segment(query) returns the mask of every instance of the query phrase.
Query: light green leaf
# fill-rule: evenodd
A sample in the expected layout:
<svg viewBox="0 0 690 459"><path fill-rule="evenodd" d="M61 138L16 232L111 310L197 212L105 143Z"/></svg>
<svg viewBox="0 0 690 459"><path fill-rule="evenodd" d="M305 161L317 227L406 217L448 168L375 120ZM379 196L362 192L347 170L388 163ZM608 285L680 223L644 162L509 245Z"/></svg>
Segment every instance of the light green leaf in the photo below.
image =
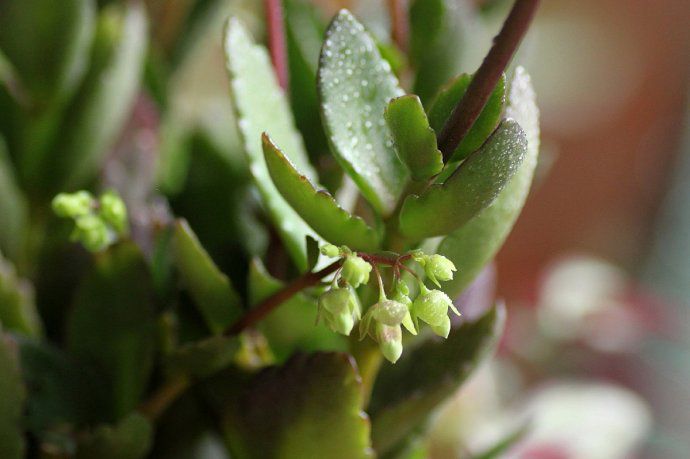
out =
<svg viewBox="0 0 690 459"><path fill-rule="evenodd" d="M15 262L22 251L26 229L27 212L25 199L16 182L16 175L9 156L4 139L0 135L0 251Z"/></svg>
<svg viewBox="0 0 690 459"><path fill-rule="evenodd" d="M120 133L127 119L138 91L147 47L147 20L143 4L129 2L124 5L110 5L101 12L91 56L91 64L74 102L68 110L53 160L49 167L43 171L45 180L56 184L56 189L77 188L93 176L101 161Z"/></svg>
<svg viewBox="0 0 690 459"><path fill-rule="evenodd" d="M282 197L270 179L262 151L261 134L269 129L273 137L289 154L290 161L311 179L316 179L316 174L309 163L301 137L295 128L293 118L286 99L276 80L267 52L263 47L256 45L243 25L236 18L231 18L226 25L225 36L225 50L233 100L251 174L259 191L268 214L279 233L295 263L302 272L306 269L306 258L305 235L316 235Z"/></svg>
<svg viewBox="0 0 690 459"><path fill-rule="evenodd" d="M458 269L454 279L444 284L444 290L452 297L459 295L471 282L481 270L496 254L508 235L519 215L528 195L537 161L539 150L539 113L535 100L535 95L528 74L522 67L518 67L510 84L508 96L508 106L505 114L517 121L524 130L527 141L527 153L519 170L492 204L461 228L447 236L441 243L438 250L440 254L449 258Z"/></svg>
<svg viewBox="0 0 690 459"><path fill-rule="evenodd" d="M25 389L22 382L16 354L12 349L13 343L0 330L0 457L8 459L20 459L24 457L24 435L22 429L22 421L25 397Z"/></svg>
<svg viewBox="0 0 690 459"><path fill-rule="evenodd" d="M324 125L333 153L341 165L352 177L364 196L383 217L392 212L408 178L407 170L396 154L389 130L383 118L384 110L391 99L403 95L402 90L388 63L381 56L373 39L348 10L341 10L329 26L319 62L318 83Z"/></svg>
<svg viewBox="0 0 690 459"><path fill-rule="evenodd" d="M317 310L317 303L315 298L310 297L303 293L298 293L275 309L259 323L259 328L267 339L272 350L278 361L283 361L297 351L312 351L321 350L344 351L348 348L346 338L331 331L322 323L316 324ZM254 259L250 266L248 283L250 301L254 306L284 287L282 282L272 277L258 259Z"/></svg>
<svg viewBox="0 0 690 459"><path fill-rule="evenodd" d="M187 375L199 378L203 378L223 369L232 363L239 348L239 343L236 337L215 336L198 342L186 343L174 350L166 360L166 366L169 372L173 374L178 374Z"/></svg>
<svg viewBox="0 0 690 459"><path fill-rule="evenodd" d="M435 339L425 342L403 356L396 364L383 367L376 381L373 391L371 404L368 410L372 418L372 439L376 450L381 456L404 440L423 424L437 407L457 390L485 358L492 353L503 330L505 319L505 309L499 306L493 308L475 322L464 322L458 327L453 328L446 340Z"/></svg>
<svg viewBox="0 0 690 459"><path fill-rule="evenodd" d="M35 304L33 287L29 281L18 276L13 265L0 254L0 327L7 330L33 337L41 337L43 330L42 324Z"/></svg>
<svg viewBox="0 0 690 459"><path fill-rule="evenodd" d="M351 357L340 353L317 353L312 355L300 354L292 358L283 367L271 367L238 384L237 372L221 373L204 386L211 406L218 408L222 428L232 457L240 459L315 459L319 458L340 459L353 459L374 457L369 445L369 422L365 413L361 411L362 398L361 381Z"/></svg>
<svg viewBox="0 0 690 459"><path fill-rule="evenodd" d="M379 247L380 235L359 217L350 214L339 206L335 199L325 190L318 190L307 177L301 174L278 147L272 141L265 133L262 138L265 158L268 169L274 184L286 200L311 227L328 242L337 245L346 245L354 250L374 251Z"/></svg>
<svg viewBox="0 0 690 459"><path fill-rule="evenodd" d="M392 100L385 111L385 118L391 131L399 157L406 164L411 175L414 180L422 181L434 176L440 172L444 166L442 153L438 150L436 135L434 131L430 126L419 97L415 95L405 95Z"/></svg>
<svg viewBox="0 0 690 459"><path fill-rule="evenodd" d="M196 305L210 330L215 334L220 333L242 314L241 299L234 289L229 278L219 270L202 246L194 233L185 220L180 219L174 225L173 245L174 263L179 271L181 280L184 286L190 293Z"/></svg>
<svg viewBox="0 0 690 459"><path fill-rule="evenodd" d="M110 412L112 419L118 419L134 409L147 386L152 367L155 350L155 336L156 324L153 303L153 286L145 260L136 246L129 242L113 247L96 259L95 265L77 290L73 307L67 323L67 347L78 357L95 364L109 378Z"/></svg>
<svg viewBox="0 0 690 459"><path fill-rule="evenodd" d="M482 148L469 157L443 184L433 184L421 196L411 195L405 200L400 215L400 228L404 235L417 240L434 236L445 235L461 227L494 201L501 191L515 174L524 160L527 149L527 142L525 134L517 122L509 119L503 122Z"/></svg>
<svg viewBox="0 0 690 459"><path fill-rule="evenodd" d="M451 156L451 161L458 161L464 159L482 145L495 129L501 117L505 103L505 75L503 75L497 84L481 113L469 131L460 143ZM472 79L472 75L462 74L452 80L441 89L429 108L429 123L439 136L445 124L450 117L453 110L463 97Z"/></svg>
<svg viewBox="0 0 690 459"><path fill-rule="evenodd" d="M32 97L39 106L47 103L55 96L64 97L73 91L83 75L88 61L88 48L93 32L95 5L92 0L62 0L58 2L51 0L3 0L0 4L0 47L15 68L24 86L28 88Z"/></svg>
<svg viewBox="0 0 690 459"><path fill-rule="evenodd" d="M140 459L145 457L151 446L153 439L153 428L150 422L140 414L133 412L114 425L101 425L80 442L75 459Z"/></svg>

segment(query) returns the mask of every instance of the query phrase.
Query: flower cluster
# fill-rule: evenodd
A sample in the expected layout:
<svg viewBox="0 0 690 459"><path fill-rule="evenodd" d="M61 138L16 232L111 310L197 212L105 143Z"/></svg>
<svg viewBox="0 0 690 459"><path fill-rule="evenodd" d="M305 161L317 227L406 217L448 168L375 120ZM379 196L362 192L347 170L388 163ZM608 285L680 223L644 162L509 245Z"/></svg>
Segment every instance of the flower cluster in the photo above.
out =
<svg viewBox="0 0 690 459"><path fill-rule="evenodd" d="M116 193L109 191L104 193L97 199L87 191L80 191L73 193L60 193L53 199L52 204L53 211L60 217L73 219L74 223L74 228L70 239L81 243L88 250L94 252L102 251L116 241L118 237L127 233L128 227L127 209L123 201Z"/></svg>
<svg viewBox="0 0 690 459"><path fill-rule="evenodd" d="M440 255L427 255L418 250L402 255L395 256L354 253L347 247L338 247L328 244L321 248L322 254L333 258L342 257L343 261L341 268L335 275L328 290L318 298L318 318L323 317L326 324L331 330L348 336L358 320L360 339L369 336L377 342L384 357L394 363L398 360L402 353L402 326L415 336L418 332L420 320L428 325L434 333L445 338L450 332L451 324L448 315L448 308L458 315L460 314L446 294L439 290L430 290L413 270L403 263L410 261L414 261L424 268L425 274L434 284L439 285L439 281L451 280L456 269L451 261ZM360 301L355 289L368 283L373 270L378 283L379 293L378 301L369 307L363 317ZM411 274L418 284L418 293L414 300L410 298L410 289L400 272L405 271ZM392 268L393 286L387 294L379 267Z"/></svg>

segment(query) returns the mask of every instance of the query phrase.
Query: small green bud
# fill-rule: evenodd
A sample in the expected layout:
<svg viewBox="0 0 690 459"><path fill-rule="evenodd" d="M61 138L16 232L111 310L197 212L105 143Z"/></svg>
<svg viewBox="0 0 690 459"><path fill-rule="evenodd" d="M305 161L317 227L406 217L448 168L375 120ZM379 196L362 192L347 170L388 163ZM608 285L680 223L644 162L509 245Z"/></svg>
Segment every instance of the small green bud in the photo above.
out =
<svg viewBox="0 0 690 459"><path fill-rule="evenodd" d="M417 335L417 328L410 313L412 302L408 295L409 295L409 289L404 282L400 281L395 286L391 299L400 303L405 306L406 310L401 323L412 335Z"/></svg>
<svg viewBox="0 0 690 459"><path fill-rule="evenodd" d="M459 313L448 296L444 293L438 290L428 290L426 287L422 287L422 291L413 303L412 308L414 316L432 326L441 326L447 318L448 308L451 308L455 313L459 315Z"/></svg>
<svg viewBox="0 0 690 459"><path fill-rule="evenodd" d="M319 297L318 304L319 315L323 315L327 326L333 331L345 335L349 335L354 325L355 320L359 319L361 312L358 300L355 293L350 287L345 288L334 288L324 293Z"/></svg>
<svg viewBox="0 0 690 459"><path fill-rule="evenodd" d="M379 344L379 347L384 357L392 363L395 363L400 357L403 351L402 340L402 333L400 325L390 326L377 322L375 331L376 335L376 339Z"/></svg>
<svg viewBox="0 0 690 459"><path fill-rule="evenodd" d="M117 233L121 234L125 232L128 224L127 211L125 204L121 198L115 192L106 192L99 197L100 207L99 213L103 220L112 227Z"/></svg>
<svg viewBox="0 0 690 459"><path fill-rule="evenodd" d="M400 325L408 312L408 307L402 303L393 300L385 299L380 301L370 308L369 313L371 313L373 318L380 323L391 326Z"/></svg>
<svg viewBox="0 0 690 459"><path fill-rule="evenodd" d="M428 278L435 284L440 287L439 281L447 281L453 279L453 272L457 270L454 264L450 260L443 256L436 254L428 256L424 264L425 272Z"/></svg>
<svg viewBox="0 0 690 459"><path fill-rule="evenodd" d="M52 208L56 215L65 218L75 218L87 215L91 212L93 206L94 200L93 196L88 191L81 191L74 193L60 193L53 198L52 203Z"/></svg>
<svg viewBox="0 0 690 459"><path fill-rule="evenodd" d="M72 234L72 239L81 242L88 251L95 252L101 251L106 248L111 242L111 236L107 226L97 215L83 215L75 219L75 228Z"/></svg>
<svg viewBox="0 0 690 459"><path fill-rule="evenodd" d="M320 249L321 253L325 256L332 258L335 258L340 256L341 254L341 250L336 246L332 244L324 244Z"/></svg>
<svg viewBox="0 0 690 459"><path fill-rule="evenodd" d="M372 269L371 265L359 256L351 254L344 261L341 273L341 278L345 280L350 285L355 288L359 287L360 285L368 283L369 279L369 274Z"/></svg>
<svg viewBox="0 0 690 459"><path fill-rule="evenodd" d="M448 337L451 327L451 323L450 319L446 316L444 320L442 321L440 325L430 325L430 327L435 334L444 338Z"/></svg>

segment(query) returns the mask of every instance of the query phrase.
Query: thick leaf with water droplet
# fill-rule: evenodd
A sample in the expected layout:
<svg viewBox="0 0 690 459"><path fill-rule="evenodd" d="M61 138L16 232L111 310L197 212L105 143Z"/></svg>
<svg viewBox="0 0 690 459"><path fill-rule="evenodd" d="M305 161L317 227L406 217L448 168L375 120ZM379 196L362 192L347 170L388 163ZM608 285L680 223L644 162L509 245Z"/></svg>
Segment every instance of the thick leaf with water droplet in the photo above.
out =
<svg viewBox="0 0 690 459"><path fill-rule="evenodd" d="M12 260L16 262L21 250L26 232L27 212L25 199L15 179L16 175L9 156L4 139L0 135L0 252Z"/></svg>
<svg viewBox="0 0 690 459"><path fill-rule="evenodd" d="M34 299L33 287L28 280L19 277L13 265L0 254L0 328L33 337L41 337L43 329Z"/></svg>
<svg viewBox="0 0 690 459"><path fill-rule="evenodd" d="M383 118L385 108L390 100L403 94L389 64L381 57L374 40L350 12L341 9L328 28L319 63L318 82L324 125L334 154L341 165L351 176L366 198L378 212L385 216L392 212L408 178L407 170L396 154L389 130Z"/></svg>
<svg viewBox="0 0 690 459"><path fill-rule="evenodd" d="M210 330L215 334L220 333L242 314L241 299L233 287L229 278L219 270L202 246L194 233L185 220L178 220L174 226L173 245L174 263L179 272L182 283L189 292Z"/></svg>
<svg viewBox="0 0 690 459"><path fill-rule="evenodd" d="M24 457L24 434L22 430L22 426L25 395L25 390L22 381L16 354L12 349L13 345L9 338L0 331L0 457L10 459L19 459Z"/></svg>
<svg viewBox="0 0 690 459"><path fill-rule="evenodd" d="M525 134L519 125L514 120L506 120L499 127L482 148L469 157L443 184L433 184L421 196L411 195L405 200L400 215L400 227L403 234L414 239L419 239L448 234L465 224L490 204L498 195L518 170L526 154L527 144Z"/></svg>
<svg viewBox="0 0 690 459"><path fill-rule="evenodd" d="M271 181L262 152L261 135L264 131L270 130L272 136L288 153L290 161L311 179L316 179L316 174L309 163L301 137L296 129L286 98L279 86L267 53L263 47L256 45L243 25L236 18L231 18L226 25L225 36L225 50L233 100L237 114L239 128L243 139L250 172L261 195L264 206L283 241L293 260L300 270L305 271L307 263L306 256L305 235L316 235L283 198Z"/></svg>
<svg viewBox="0 0 690 459"><path fill-rule="evenodd" d="M316 324L317 312L317 304L316 299L303 293L298 293L275 309L257 325L267 339L272 350L278 361L283 361L296 351L334 350L341 351L347 350L347 339L341 335L334 333L325 326L323 322ZM250 266L248 283L249 287L249 297L251 304L255 305L283 288L284 283L272 277L258 259L254 259Z"/></svg>
<svg viewBox="0 0 690 459"><path fill-rule="evenodd" d="M274 184L286 200L311 227L328 242L337 245L346 245L354 250L374 251L379 247L380 235L363 221L360 217L352 215L340 207L334 198L325 190L318 190L307 177L301 174L278 147L272 141L265 133L262 138L265 158L268 169Z"/></svg>
<svg viewBox="0 0 690 459"><path fill-rule="evenodd" d="M430 126L419 97L415 95L405 95L391 101L386 109L385 117L392 134L398 155L402 161L406 164L413 179L418 181L425 180L439 173L443 167L443 157L437 146L436 134Z"/></svg>
<svg viewBox="0 0 690 459"><path fill-rule="evenodd" d="M495 129L501 117L505 103L505 75L503 75L497 84L485 106L476 121L450 157L450 161L460 161L476 150L482 145ZM451 81L441 89L429 108L429 123L439 136L454 108L462 99L472 79L472 75L462 74Z"/></svg>
<svg viewBox="0 0 690 459"><path fill-rule="evenodd" d="M74 459L140 459L145 457L151 446L153 439L153 428L150 422L141 414L133 412L114 425L101 425L81 439Z"/></svg>
<svg viewBox="0 0 690 459"><path fill-rule="evenodd" d="M186 343L180 346L171 353L166 359L166 368L170 373L175 374L187 375L199 378L203 378L223 369L232 363L239 348L239 343L236 337L216 336L196 342Z"/></svg>
<svg viewBox="0 0 690 459"><path fill-rule="evenodd" d="M147 386L153 365L156 341L155 336L156 324L153 301L153 286L146 262L138 248L133 243L123 243L102 254L95 260L95 264L76 292L74 304L67 323L67 345L74 355L98 366L108 379L110 406L108 412L112 419L118 419L134 409Z"/></svg>
<svg viewBox="0 0 690 459"><path fill-rule="evenodd" d="M220 423L233 458L243 459L258 458L304 459L309 458L352 459L373 457L369 444L369 422L365 413L361 411L362 398L361 383L354 361L349 355L338 353L317 353L313 354L298 354L281 367L270 367L254 376L239 376L236 371L229 370L214 377L205 384L203 388L211 406L219 410Z"/></svg>
<svg viewBox="0 0 690 459"><path fill-rule="evenodd" d="M370 405L368 410L372 418L372 437L375 448L379 454L383 454L404 440L424 423L436 408L459 388L478 366L494 349L503 330L505 319L505 310L501 305L493 308L475 322L465 322L453 328L446 340L433 338L407 353L394 365L383 366L375 384Z"/></svg>
<svg viewBox="0 0 690 459"><path fill-rule="evenodd" d="M508 95L508 104L506 115L516 120L525 131L527 142L527 153L523 162L515 175L492 204L461 228L447 236L441 243L438 249L439 253L447 257L454 263L458 270L453 280L444 283L444 289L451 297L455 297L464 290L498 251L508 235L519 215L528 195L537 161L539 150L539 113L535 100L535 96L529 76L523 68L518 67L510 84Z"/></svg>
<svg viewBox="0 0 690 459"><path fill-rule="evenodd" d="M455 0L413 0L410 5L410 59L416 72L414 91L425 103L432 99L438 90L447 80L461 71L466 65L472 51L471 44L476 44L476 19L470 6Z"/></svg>

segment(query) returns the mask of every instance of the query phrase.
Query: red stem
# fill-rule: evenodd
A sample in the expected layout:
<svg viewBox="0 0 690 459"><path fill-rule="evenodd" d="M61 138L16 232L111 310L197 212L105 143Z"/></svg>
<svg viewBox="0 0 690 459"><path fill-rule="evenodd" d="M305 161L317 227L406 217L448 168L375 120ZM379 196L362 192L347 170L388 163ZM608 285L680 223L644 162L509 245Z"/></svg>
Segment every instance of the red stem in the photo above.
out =
<svg viewBox="0 0 690 459"><path fill-rule="evenodd" d="M404 0L388 0L388 5L391 24L391 34L393 40L401 51L407 52L408 47L409 25L407 10Z"/></svg>
<svg viewBox="0 0 690 459"><path fill-rule="evenodd" d="M269 49L273 66L279 83L282 89L287 91L288 87L288 74L287 51L284 26L282 5L281 0L264 0L266 18L268 33L268 39Z"/></svg>
<svg viewBox="0 0 690 459"><path fill-rule="evenodd" d="M446 123L439 137L439 148L443 154L444 161L448 161L454 151L469 131L483 109L502 74L506 68L527 31L539 5L540 0L516 0L499 34L494 39L494 44L474 76L464 96L454 109L449 119Z"/></svg>

